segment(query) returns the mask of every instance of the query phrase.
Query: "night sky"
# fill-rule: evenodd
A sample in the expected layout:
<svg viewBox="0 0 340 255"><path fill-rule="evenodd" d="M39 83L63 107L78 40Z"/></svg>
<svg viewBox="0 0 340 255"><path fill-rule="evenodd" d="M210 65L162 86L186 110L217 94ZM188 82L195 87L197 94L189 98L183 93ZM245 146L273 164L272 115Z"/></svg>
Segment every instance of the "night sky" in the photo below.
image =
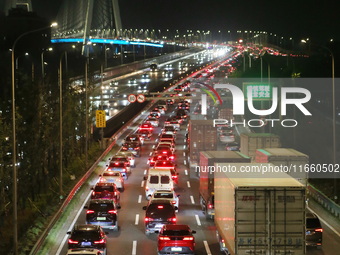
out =
<svg viewBox="0 0 340 255"><path fill-rule="evenodd" d="M176 29L221 30L230 30L234 31L239 30L260 30L275 33L281 36L301 38L321 38L325 40L332 38L340 41L340 19L339 10L336 0L327 0L321 1L311 0L307 1L303 0L287 0L283 1L273 0L258 0L253 1L239 0L236 1L218 0L119 0L123 28ZM34 10L41 16L47 17L53 20L56 16L62 0L32 0ZM6 0L0 0L1 3Z"/></svg>

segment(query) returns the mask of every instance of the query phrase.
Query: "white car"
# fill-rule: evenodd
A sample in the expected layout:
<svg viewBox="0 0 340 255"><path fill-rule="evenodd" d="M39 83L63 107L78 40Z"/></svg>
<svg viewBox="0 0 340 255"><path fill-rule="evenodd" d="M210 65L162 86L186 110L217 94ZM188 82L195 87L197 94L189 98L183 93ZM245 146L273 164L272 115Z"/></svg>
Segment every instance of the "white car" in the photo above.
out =
<svg viewBox="0 0 340 255"><path fill-rule="evenodd" d="M222 132L224 133L219 134L219 139L221 143L230 143L235 142L235 136L236 135L232 134L226 132Z"/></svg>
<svg viewBox="0 0 340 255"><path fill-rule="evenodd" d="M113 159L115 157L126 157L129 162L130 162L130 166L133 167L135 167L135 156L132 152L128 151L119 151L114 157L113 155Z"/></svg>
<svg viewBox="0 0 340 255"><path fill-rule="evenodd" d="M104 171L102 175L100 175L100 182L103 182L114 183L119 190L123 191L124 189L124 178L121 172L119 171Z"/></svg>
<svg viewBox="0 0 340 255"><path fill-rule="evenodd" d="M175 191L167 190L158 190L154 192L151 197L151 200L170 200L171 204L172 204L176 207L179 208L179 199L180 195L176 195ZM178 210L175 211L178 212Z"/></svg>
<svg viewBox="0 0 340 255"><path fill-rule="evenodd" d="M154 127L158 127L159 125L159 120L156 118L153 117L149 118L144 122L149 123Z"/></svg>

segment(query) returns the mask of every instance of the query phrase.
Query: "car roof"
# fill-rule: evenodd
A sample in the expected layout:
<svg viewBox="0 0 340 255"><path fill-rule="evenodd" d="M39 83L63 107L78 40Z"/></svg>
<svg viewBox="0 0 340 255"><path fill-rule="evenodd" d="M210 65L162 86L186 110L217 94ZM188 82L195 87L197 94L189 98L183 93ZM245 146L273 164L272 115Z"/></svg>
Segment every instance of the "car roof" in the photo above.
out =
<svg viewBox="0 0 340 255"><path fill-rule="evenodd" d="M172 205L170 200L166 199L158 199L156 200L150 200L150 204L168 204Z"/></svg>
<svg viewBox="0 0 340 255"><path fill-rule="evenodd" d="M97 182L95 186L115 186L115 184L114 183L110 183L104 182L103 183L99 182L98 183ZM107 172L116 172L114 171L104 171Z"/></svg>
<svg viewBox="0 0 340 255"><path fill-rule="evenodd" d="M110 204L108 203L114 204L114 201L111 199L91 199L89 203L92 204Z"/></svg>

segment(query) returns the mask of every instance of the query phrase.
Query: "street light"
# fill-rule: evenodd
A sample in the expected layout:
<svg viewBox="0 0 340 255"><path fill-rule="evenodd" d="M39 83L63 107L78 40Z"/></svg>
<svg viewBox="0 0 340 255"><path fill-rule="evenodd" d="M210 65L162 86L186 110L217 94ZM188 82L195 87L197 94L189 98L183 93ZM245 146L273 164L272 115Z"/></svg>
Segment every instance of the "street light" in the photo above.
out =
<svg viewBox="0 0 340 255"><path fill-rule="evenodd" d="M327 47L322 45L319 45L323 48L329 52L331 56L332 62L332 108L333 114L332 118L333 126L332 124L333 148L333 163L335 166L336 162L336 111L335 92L335 64L334 55L332 51ZM338 198L337 195L337 180L338 179L334 178L334 199L337 203ZM309 42L309 38L305 39L307 40L301 40L302 43L307 43L308 40Z"/></svg>
<svg viewBox="0 0 340 255"><path fill-rule="evenodd" d="M57 26L57 23L52 23L51 25L47 26L41 28L28 31L24 33L17 37L12 46L11 62L12 80L11 78L12 96L12 149L13 181L13 238L14 254L17 255L18 253L18 232L17 203L17 168L16 166L17 162L16 153L17 155L16 148L16 119L15 114L16 116L15 93L15 49L16 45L21 38L29 34L37 32L44 30L48 28Z"/></svg>
<svg viewBox="0 0 340 255"><path fill-rule="evenodd" d="M42 79L44 85L45 70L44 67L45 64L44 59L44 53L47 51L53 51L53 48L49 47L51 48L47 48L47 49L42 51L41 56L41 63Z"/></svg>

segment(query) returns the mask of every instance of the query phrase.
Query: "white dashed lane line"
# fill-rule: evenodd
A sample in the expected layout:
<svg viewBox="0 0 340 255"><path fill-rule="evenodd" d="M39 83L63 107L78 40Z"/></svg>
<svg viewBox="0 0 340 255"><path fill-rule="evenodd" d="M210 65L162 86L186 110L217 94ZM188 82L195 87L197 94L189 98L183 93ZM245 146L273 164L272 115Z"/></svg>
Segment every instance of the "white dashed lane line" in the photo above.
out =
<svg viewBox="0 0 340 255"><path fill-rule="evenodd" d="M190 199L192 203L192 204L196 204L195 203L193 196L191 194Z"/></svg>
<svg viewBox="0 0 340 255"><path fill-rule="evenodd" d="M139 214L136 214L135 221L135 225L138 225L139 221Z"/></svg>
<svg viewBox="0 0 340 255"><path fill-rule="evenodd" d="M187 187L190 188L191 188L190 182L188 180L187 182Z"/></svg>
<svg viewBox="0 0 340 255"><path fill-rule="evenodd" d="M195 215L196 221L198 226L201 226L201 223L198 215Z"/></svg>
<svg viewBox="0 0 340 255"><path fill-rule="evenodd" d="M144 187L144 179L141 183L141 187Z"/></svg>
<svg viewBox="0 0 340 255"><path fill-rule="evenodd" d="M133 241L132 250L132 255L136 255L137 247L137 241L135 240Z"/></svg>
<svg viewBox="0 0 340 255"><path fill-rule="evenodd" d="M138 203L141 203L142 197L142 195L139 195L138 199Z"/></svg>
<svg viewBox="0 0 340 255"><path fill-rule="evenodd" d="M205 240L203 241L204 245L207 255L212 255L212 254L209 247L208 242Z"/></svg>

